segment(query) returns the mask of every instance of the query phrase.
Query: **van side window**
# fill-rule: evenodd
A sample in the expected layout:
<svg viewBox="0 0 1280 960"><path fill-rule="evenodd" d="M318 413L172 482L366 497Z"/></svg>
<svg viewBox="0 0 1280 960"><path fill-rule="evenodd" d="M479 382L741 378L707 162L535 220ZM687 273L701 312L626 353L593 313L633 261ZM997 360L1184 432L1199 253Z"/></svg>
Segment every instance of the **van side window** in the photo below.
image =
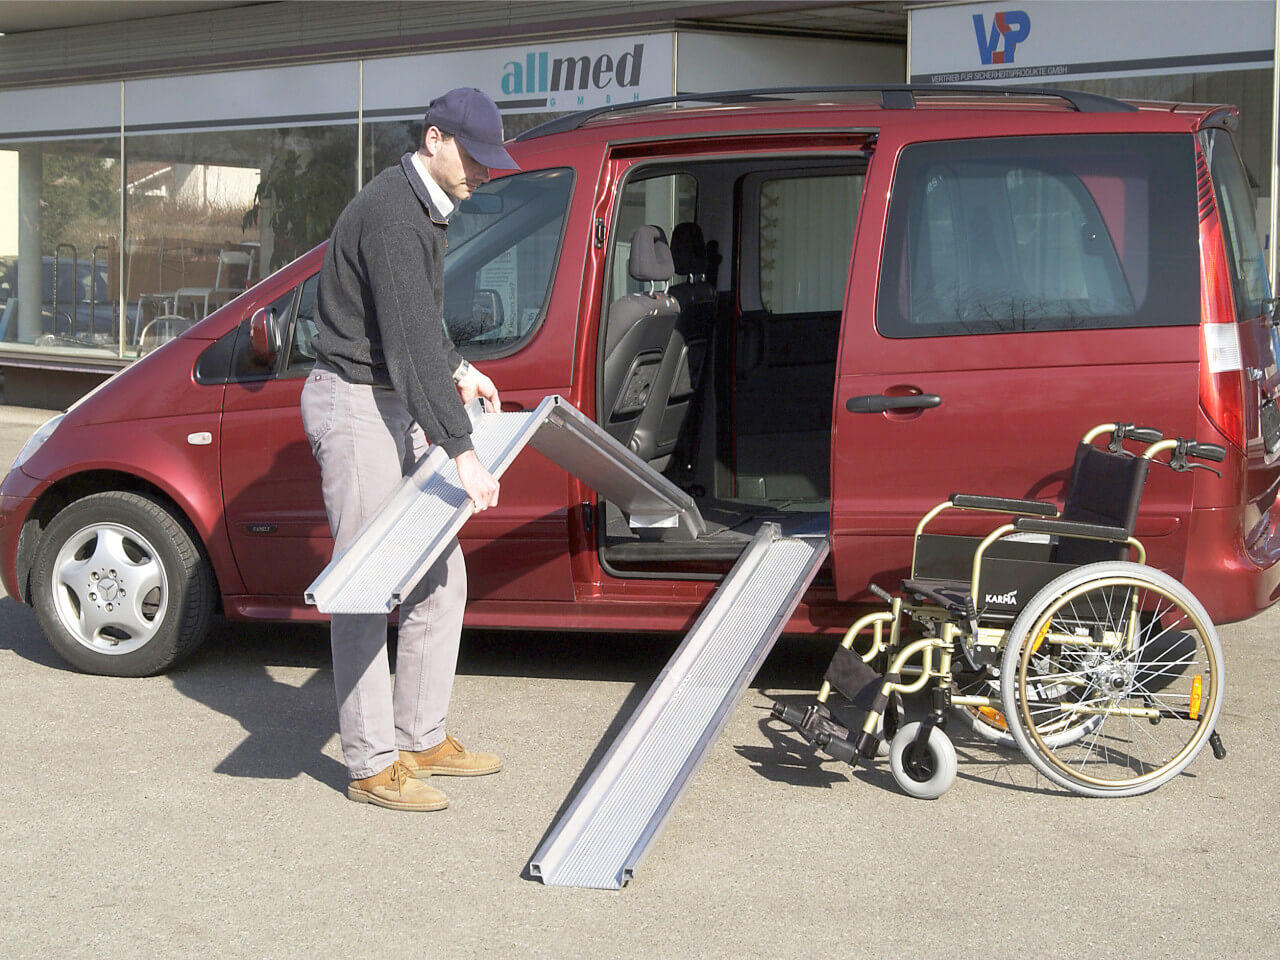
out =
<svg viewBox="0 0 1280 960"><path fill-rule="evenodd" d="M313 367L316 358L312 342L316 332L316 308L319 273L308 278L301 286L296 314L289 346L288 358L282 376L305 375Z"/></svg>
<svg viewBox="0 0 1280 960"><path fill-rule="evenodd" d="M647 289L647 284L631 279L627 271L632 236L636 228L648 224L660 227L669 244L675 225L685 222L695 222L697 218L697 180L687 172L630 180L622 189L619 200L608 302Z"/></svg>
<svg viewBox="0 0 1280 960"><path fill-rule="evenodd" d="M561 245L573 182L573 171L562 168L521 173L489 182L459 205L448 226L444 274L444 322L449 335L462 354L470 358L502 356L516 351L536 331L545 313Z"/></svg>
<svg viewBox="0 0 1280 960"><path fill-rule="evenodd" d="M1264 301L1271 296L1262 247L1258 236L1256 199L1244 165L1228 133L1223 130L1208 130L1204 135L1204 148L1217 196L1217 203L1231 266L1238 317L1242 321L1262 315Z"/></svg>
<svg viewBox="0 0 1280 960"><path fill-rule="evenodd" d="M857 212L864 177L860 174L767 179L760 184L758 245L760 297L762 308L773 314L839 311L843 302Z"/></svg>
<svg viewBox="0 0 1280 960"><path fill-rule="evenodd" d="M1099 135L1095 136L1003 138L912 145L903 150L889 210L877 308L877 329L886 336L900 338L1131 326L1193 325L1199 322L1198 237L1193 141L1180 135Z"/></svg>

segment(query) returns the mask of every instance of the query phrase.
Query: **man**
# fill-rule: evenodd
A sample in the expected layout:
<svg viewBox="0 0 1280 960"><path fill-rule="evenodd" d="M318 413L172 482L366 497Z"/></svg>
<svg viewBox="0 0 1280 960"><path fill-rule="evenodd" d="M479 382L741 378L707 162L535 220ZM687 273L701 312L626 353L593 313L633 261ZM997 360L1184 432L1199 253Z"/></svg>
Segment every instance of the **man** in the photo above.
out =
<svg viewBox="0 0 1280 960"><path fill-rule="evenodd" d="M478 396L500 410L498 392L491 380L459 356L442 324L445 227L456 205L489 180L489 168L517 169L503 146L501 117L494 102L479 90L459 87L434 100L428 108L421 146L369 182L338 217L320 274L315 367L302 392L302 421L321 469L323 497L337 553L345 547L425 451L429 439L453 457L461 484L478 512L498 504L499 484L475 456L464 403ZM456 539L401 603L394 696L387 663L385 616L333 615L330 635L349 799L401 810L439 810L448 805L446 796L423 781L433 774L474 776L498 772L502 763L495 754L467 751L444 730L455 670L466 594L466 571Z"/></svg>

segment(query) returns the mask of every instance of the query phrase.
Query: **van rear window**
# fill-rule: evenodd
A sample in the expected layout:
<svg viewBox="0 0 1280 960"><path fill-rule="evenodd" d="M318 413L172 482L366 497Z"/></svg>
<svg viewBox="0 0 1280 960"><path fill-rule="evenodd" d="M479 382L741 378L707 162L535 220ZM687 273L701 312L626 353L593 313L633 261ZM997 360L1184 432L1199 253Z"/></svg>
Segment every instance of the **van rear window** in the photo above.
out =
<svg viewBox="0 0 1280 960"><path fill-rule="evenodd" d="M904 338L1115 327L1193 325L1199 323L1199 266L1194 143L1190 135L1076 135L948 141L908 146L902 151L890 205L877 304L877 327L885 337Z"/></svg>

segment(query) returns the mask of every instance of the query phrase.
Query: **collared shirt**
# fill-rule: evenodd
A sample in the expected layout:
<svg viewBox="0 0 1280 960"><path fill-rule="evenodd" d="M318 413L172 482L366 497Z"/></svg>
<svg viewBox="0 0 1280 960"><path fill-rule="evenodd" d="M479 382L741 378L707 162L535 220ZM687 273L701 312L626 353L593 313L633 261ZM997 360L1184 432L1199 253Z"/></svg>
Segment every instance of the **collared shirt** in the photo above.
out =
<svg viewBox="0 0 1280 960"><path fill-rule="evenodd" d="M420 154L415 151L412 156L412 161L414 168L421 178L434 204L447 221L455 211L455 203L432 178Z"/></svg>

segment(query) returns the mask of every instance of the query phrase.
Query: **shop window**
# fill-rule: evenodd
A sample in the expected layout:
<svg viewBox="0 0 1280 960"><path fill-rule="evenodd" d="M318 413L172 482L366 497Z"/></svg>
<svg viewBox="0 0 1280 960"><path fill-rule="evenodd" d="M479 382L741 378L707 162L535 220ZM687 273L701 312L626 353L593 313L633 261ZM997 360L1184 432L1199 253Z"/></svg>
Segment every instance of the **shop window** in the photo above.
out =
<svg viewBox="0 0 1280 960"><path fill-rule="evenodd" d="M137 135L126 138L126 189L125 298L139 332L159 316L195 323L279 267L327 239L337 217L355 193L356 131L353 125ZM126 356L144 345L126 330Z"/></svg>
<svg viewBox="0 0 1280 960"><path fill-rule="evenodd" d="M122 331L118 292L120 146L118 138L0 143L0 212L9 211L0 217L0 346L79 352L86 355L117 356Z"/></svg>

